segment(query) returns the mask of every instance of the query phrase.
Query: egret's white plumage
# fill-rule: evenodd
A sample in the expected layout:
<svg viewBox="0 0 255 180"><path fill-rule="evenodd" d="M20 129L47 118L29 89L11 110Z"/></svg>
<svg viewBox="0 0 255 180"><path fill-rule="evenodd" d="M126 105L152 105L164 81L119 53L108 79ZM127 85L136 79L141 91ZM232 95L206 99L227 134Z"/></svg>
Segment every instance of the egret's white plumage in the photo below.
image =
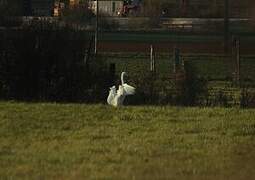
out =
<svg viewBox="0 0 255 180"><path fill-rule="evenodd" d="M124 82L124 75L127 73L123 72L121 74L121 85L119 85L119 87L117 91L116 92L116 87L114 86L111 87L109 93L107 100L107 103L110 105L117 107L123 105L124 100L127 95L131 95L135 94L135 88L131 86Z"/></svg>
<svg viewBox="0 0 255 180"><path fill-rule="evenodd" d="M109 96L108 94L107 103L110 104L112 102L117 93L116 92L116 88L117 87L113 86L111 88L110 86Z"/></svg>

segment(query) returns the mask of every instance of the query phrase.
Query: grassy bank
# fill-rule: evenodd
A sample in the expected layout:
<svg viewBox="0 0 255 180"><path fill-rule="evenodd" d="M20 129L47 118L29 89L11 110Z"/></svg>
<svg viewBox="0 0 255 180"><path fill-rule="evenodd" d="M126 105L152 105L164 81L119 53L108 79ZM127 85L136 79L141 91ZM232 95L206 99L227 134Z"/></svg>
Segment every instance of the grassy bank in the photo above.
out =
<svg viewBox="0 0 255 180"><path fill-rule="evenodd" d="M113 31L111 32L100 32L99 36L99 40L105 42L133 42L154 43L162 42L183 43L219 43L224 41L224 34L214 33L204 33L182 32L177 32L161 31L157 32L143 31ZM237 33L236 36L239 36L243 44L243 42L247 43L254 42L255 40L255 34L253 33ZM89 33L93 35L93 31ZM233 34L235 34L234 31Z"/></svg>
<svg viewBox="0 0 255 180"><path fill-rule="evenodd" d="M181 58L183 61L192 63L195 69L198 76L205 77L210 77L210 79L224 79L228 78L228 79L232 77L235 70L235 62L228 56L214 54L181 54ZM149 49L147 53L102 53L102 55L108 64L112 63L116 64L116 70L119 75L121 71L126 71L130 74L134 73L139 73L144 72L150 70L150 56ZM156 53L156 69L157 73L162 74L169 75L169 73L173 72L173 55L170 53ZM254 80L255 74L255 56L241 56L241 63L240 67L241 75L244 80L248 78Z"/></svg>
<svg viewBox="0 0 255 180"><path fill-rule="evenodd" d="M115 109L105 105L54 104L34 103L20 103L0 102L0 177L4 179L216 179L251 179L255 178L254 164L255 160L255 110L228 109L218 108L192 108L143 106L135 107L126 107Z"/></svg>

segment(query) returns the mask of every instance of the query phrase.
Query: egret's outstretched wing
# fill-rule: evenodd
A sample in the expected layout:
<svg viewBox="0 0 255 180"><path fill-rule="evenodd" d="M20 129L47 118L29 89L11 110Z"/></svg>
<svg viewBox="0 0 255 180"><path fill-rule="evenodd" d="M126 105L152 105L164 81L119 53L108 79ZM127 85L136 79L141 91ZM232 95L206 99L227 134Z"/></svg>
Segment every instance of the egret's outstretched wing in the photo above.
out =
<svg viewBox="0 0 255 180"><path fill-rule="evenodd" d="M117 95L121 96L122 95L126 95L124 94L125 92L124 87L121 85L119 85L119 87L117 91Z"/></svg>
<svg viewBox="0 0 255 180"><path fill-rule="evenodd" d="M125 83L123 85L124 90L126 95L131 95L135 94L135 88Z"/></svg>
<svg viewBox="0 0 255 180"><path fill-rule="evenodd" d="M122 106L125 98L126 97L126 93L123 86L121 85L119 85L119 89L117 90L117 94L115 98L115 100L116 106L115 104L116 108L118 106Z"/></svg>
<svg viewBox="0 0 255 180"><path fill-rule="evenodd" d="M107 103L110 105L112 105L115 97L116 95L116 87L114 86L110 88L109 94L107 99Z"/></svg>
<svg viewBox="0 0 255 180"><path fill-rule="evenodd" d="M110 91L109 90L109 94L107 98L107 102L109 105L113 105L112 104L114 97L113 93Z"/></svg>
<svg viewBox="0 0 255 180"><path fill-rule="evenodd" d="M111 90L113 94L116 95L117 91L116 90L116 86L112 86L110 89L110 92Z"/></svg>

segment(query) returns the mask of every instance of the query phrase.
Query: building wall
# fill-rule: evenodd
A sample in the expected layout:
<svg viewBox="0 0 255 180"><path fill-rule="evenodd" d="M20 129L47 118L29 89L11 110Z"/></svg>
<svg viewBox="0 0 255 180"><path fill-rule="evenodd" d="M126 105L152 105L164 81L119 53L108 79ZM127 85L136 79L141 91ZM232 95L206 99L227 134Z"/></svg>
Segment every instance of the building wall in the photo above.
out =
<svg viewBox="0 0 255 180"><path fill-rule="evenodd" d="M123 7L123 1L117 0L111 0L113 1L107 0L109 1L98 1L98 3L99 13L100 13L111 16L118 16L118 12L121 12ZM92 1L91 3L91 7L94 12L96 12L96 1Z"/></svg>

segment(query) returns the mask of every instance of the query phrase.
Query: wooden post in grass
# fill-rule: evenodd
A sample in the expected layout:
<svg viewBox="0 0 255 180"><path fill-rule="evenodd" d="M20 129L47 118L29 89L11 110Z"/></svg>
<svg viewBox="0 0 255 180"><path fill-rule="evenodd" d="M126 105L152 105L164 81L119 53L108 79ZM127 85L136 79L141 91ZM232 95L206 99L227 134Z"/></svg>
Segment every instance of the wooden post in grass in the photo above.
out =
<svg viewBox="0 0 255 180"><path fill-rule="evenodd" d="M156 79L155 72L156 72L155 61L155 53L153 45L151 45L150 48L150 73L151 71L150 76L151 80L149 84L150 94L151 99L150 99L152 102L155 97L155 90L154 83Z"/></svg>
<svg viewBox="0 0 255 180"><path fill-rule="evenodd" d="M153 45L151 45L150 48L150 71L154 73L156 71L155 68L156 70L155 63L155 53Z"/></svg>

